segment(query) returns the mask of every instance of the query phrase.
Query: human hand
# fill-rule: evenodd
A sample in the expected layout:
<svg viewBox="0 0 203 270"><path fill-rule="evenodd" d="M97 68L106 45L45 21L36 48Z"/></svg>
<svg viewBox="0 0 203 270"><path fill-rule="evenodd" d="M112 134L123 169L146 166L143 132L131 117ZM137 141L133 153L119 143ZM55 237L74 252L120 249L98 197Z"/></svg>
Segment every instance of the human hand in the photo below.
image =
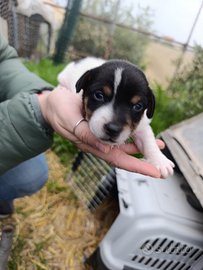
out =
<svg viewBox="0 0 203 270"><path fill-rule="evenodd" d="M42 113L45 120L58 134L72 142L73 144L83 152L90 153L102 159L113 166L119 168L129 171L151 176L156 178L160 177L160 173L156 167L144 161L128 155L138 153L139 151L134 143L127 143L118 147L116 146L112 148L108 145L101 143L93 134L90 130L87 122L83 121L77 127L73 135L73 129L75 125L80 119L84 118L82 103L76 96L65 88L61 87L57 87L55 90L47 94L42 95L38 97ZM164 148L164 143L157 139L157 143L160 148Z"/></svg>

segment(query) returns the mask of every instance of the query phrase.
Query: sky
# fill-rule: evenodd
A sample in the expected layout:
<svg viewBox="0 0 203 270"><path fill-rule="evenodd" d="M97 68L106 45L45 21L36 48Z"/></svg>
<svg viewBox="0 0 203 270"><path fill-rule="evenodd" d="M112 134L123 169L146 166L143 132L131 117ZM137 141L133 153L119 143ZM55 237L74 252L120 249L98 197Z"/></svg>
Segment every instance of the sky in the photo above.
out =
<svg viewBox="0 0 203 270"><path fill-rule="evenodd" d="M135 9L133 10L133 14L137 15L138 9L136 8L139 3L141 7L145 7L149 6L154 12L154 22L153 29L155 29L157 35L164 36L169 36L182 43L186 43L188 39L191 30L194 23L199 10L203 1L203 0L120 0L128 6L131 2L134 3ZM195 43L199 44L203 46L203 7L188 45L193 46ZM61 6L65 7L67 3L67 0L54 0Z"/></svg>

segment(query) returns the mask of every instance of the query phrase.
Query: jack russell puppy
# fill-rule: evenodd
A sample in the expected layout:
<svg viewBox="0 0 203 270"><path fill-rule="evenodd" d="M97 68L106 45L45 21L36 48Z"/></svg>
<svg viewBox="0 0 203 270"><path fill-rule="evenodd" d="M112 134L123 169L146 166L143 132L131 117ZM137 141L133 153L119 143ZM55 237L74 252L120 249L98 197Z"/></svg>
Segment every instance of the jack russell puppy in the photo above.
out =
<svg viewBox="0 0 203 270"><path fill-rule="evenodd" d="M158 168L163 178L166 178L168 174L173 174L173 170L174 164L162 154L156 143L154 134L149 124L150 124L155 108L155 98L153 93L149 86L146 78L141 69L131 63L121 60L105 60L92 57L88 57L79 61L69 63L63 71L58 76L58 81L60 85L65 87L72 92L77 94L80 99L82 99L85 112L85 119L89 122L89 126L92 132L101 142L109 144L113 146L125 143L129 138L133 139L140 152L143 154L147 161Z"/></svg>

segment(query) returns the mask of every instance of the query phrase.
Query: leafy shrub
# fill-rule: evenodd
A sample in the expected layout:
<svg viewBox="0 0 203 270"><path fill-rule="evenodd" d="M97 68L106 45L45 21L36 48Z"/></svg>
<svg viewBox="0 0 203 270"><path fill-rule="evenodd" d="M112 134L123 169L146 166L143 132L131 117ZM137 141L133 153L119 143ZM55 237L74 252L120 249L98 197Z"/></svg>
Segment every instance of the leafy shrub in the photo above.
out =
<svg viewBox="0 0 203 270"><path fill-rule="evenodd" d="M183 113L182 108L178 106L178 104L177 99L168 96L167 93L166 89L165 89L159 84L157 83L156 82L152 88L156 98L156 106L154 115L151 124L153 130L155 134L156 135L161 132L173 125L183 120Z"/></svg>
<svg viewBox="0 0 203 270"><path fill-rule="evenodd" d="M74 48L74 50L78 51L82 51L82 52L87 54L88 55L93 55L96 57L103 57L105 53L107 41L108 41L108 28L106 28L106 26L99 22L85 17L80 17L77 23L77 25L74 33L73 40L71 45L71 49Z"/></svg>
<svg viewBox="0 0 203 270"><path fill-rule="evenodd" d="M199 46L195 46L195 53L194 58L190 65L184 67L177 75L170 90L170 95L176 99L176 105L182 112L182 117L185 118L191 117L203 111L203 76L202 72L203 68L203 49Z"/></svg>
<svg viewBox="0 0 203 270"><path fill-rule="evenodd" d="M74 145L68 140L62 137L56 133L54 133L54 142L51 149L60 157L62 163L65 164L66 164L71 161L73 157L77 152L78 150L76 146Z"/></svg>
<svg viewBox="0 0 203 270"><path fill-rule="evenodd" d="M131 30L116 26L114 32L112 29L112 25L85 17L81 16L78 21L74 33L70 49L70 51L73 49L80 52L98 57L104 57L109 39L110 35L114 34L110 52L109 59L119 58L120 59L127 60L137 65L142 69L145 69L144 59L144 55L146 48L150 41L149 36L137 33ZM147 31L152 32L151 27L153 23L151 19L153 15L149 7L145 8L138 7L139 9L139 14L135 17L132 12L133 8L133 3L132 6L125 9L122 7L119 8L117 16L117 22L133 27ZM117 5L117 0L100 1L94 0L87 0L83 2L82 11L100 17L112 20L114 15L113 7Z"/></svg>

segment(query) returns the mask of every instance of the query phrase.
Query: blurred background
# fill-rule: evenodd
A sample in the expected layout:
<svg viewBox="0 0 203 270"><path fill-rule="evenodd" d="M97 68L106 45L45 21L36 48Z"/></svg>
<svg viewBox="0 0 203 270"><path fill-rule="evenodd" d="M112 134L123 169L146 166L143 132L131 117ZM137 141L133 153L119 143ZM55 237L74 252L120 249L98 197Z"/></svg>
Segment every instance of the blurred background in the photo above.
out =
<svg viewBox="0 0 203 270"><path fill-rule="evenodd" d="M169 80L173 77L178 59L182 58L180 63L187 64L191 61L194 55L194 47L203 43L202 31L203 17L201 13L201 0L156 1L154 0L135 1L129 0L122 1L118 0L54 0L8 0L6 1L0 1L0 30L9 40L11 45L15 47L20 57L32 60L38 60L55 53L55 62L62 62L66 59L73 58L79 58L91 55L107 59L116 58L121 58L132 62L146 71L148 79L157 81L167 87Z"/></svg>

